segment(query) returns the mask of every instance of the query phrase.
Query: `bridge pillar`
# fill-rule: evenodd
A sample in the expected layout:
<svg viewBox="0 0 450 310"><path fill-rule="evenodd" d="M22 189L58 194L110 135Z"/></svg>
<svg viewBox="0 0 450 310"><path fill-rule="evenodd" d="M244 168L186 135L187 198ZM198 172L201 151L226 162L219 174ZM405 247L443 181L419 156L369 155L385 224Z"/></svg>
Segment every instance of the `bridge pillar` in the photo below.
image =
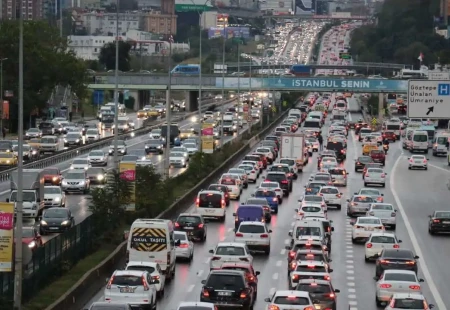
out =
<svg viewBox="0 0 450 310"><path fill-rule="evenodd" d="M197 110L198 110L198 100L199 92L197 91L185 91L185 97L186 111L193 112Z"/></svg>
<svg viewBox="0 0 450 310"><path fill-rule="evenodd" d="M384 107L384 96L381 92L378 97L379 98L378 107L378 116L380 120L385 114Z"/></svg>

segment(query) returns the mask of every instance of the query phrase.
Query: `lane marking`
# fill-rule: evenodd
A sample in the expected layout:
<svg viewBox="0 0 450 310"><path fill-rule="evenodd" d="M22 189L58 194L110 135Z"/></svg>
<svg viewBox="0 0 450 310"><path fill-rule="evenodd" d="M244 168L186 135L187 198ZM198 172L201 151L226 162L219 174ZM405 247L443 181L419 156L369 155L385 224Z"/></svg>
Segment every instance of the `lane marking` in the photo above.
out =
<svg viewBox="0 0 450 310"><path fill-rule="evenodd" d="M435 301L435 304L439 310L448 310L441 296L430 272L420 246L414 230L402 204L395 188L395 182L396 174L395 172L398 166L401 157L398 157L392 169L392 173L390 179L389 179L391 191L392 193L405 225L407 231L414 249L417 255L423 259L419 263L427 283L429 287Z"/></svg>
<svg viewBox="0 0 450 310"><path fill-rule="evenodd" d="M203 273L203 270L199 270L199 272L197 274L198 277L201 277Z"/></svg>
<svg viewBox="0 0 450 310"><path fill-rule="evenodd" d="M284 243L287 245L289 245L291 240L290 239L286 239Z"/></svg>
<svg viewBox="0 0 450 310"><path fill-rule="evenodd" d="M280 261L279 259L276 263L277 268L278 267L281 267L282 263L281 259Z"/></svg>
<svg viewBox="0 0 450 310"><path fill-rule="evenodd" d="M350 294L349 296L348 294L348 299L356 299L357 298L356 295L352 294Z"/></svg>
<svg viewBox="0 0 450 310"><path fill-rule="evenodd" d="M349 305L353 306L357 306L357 301L349 301Z"/></svg>
<svg viewBox="0 0 450 310"><path fill-rule="evenodd" d="M449 173L450 173L450 170L442 168L442 167L437 166L433 164L428 164L429 167L434 167L432 168L438 169L444 172Z"/></svg>
<svg viewBox="0 0 450 310"><path fill-rule="evenodd" d="M269 296L271 296L275 293L276 289L277 288L271 288L269 291Z"/></svg>
<svg viewBox="0 0 450 310"><path fill-rule="evenodd" d="M356 290L352 288L348 288L348 292L351 293L355 293L356 291Z"/></svg>
<svg viewBox="0 0 450 310"><path fill-rule="evenodd" d="M286 249L282 249L280 253L281 255L285 255L286 251Z"/></svg>
<svg viewBox="0 0 450 310"><path fill-rule="evenodd" d="M212 258L208 258L205 260L205 264L209 264L211 259Z"/></svg>
<svg viewBox="0 0 450 310"><path fill-rule="evenodd" d="M187 290L188 293L192 292L195 286L194 284L193 284L189 286Z"/></svg>
<svg viewBox="0 0 450 310"><path fill-rule="evenodd" d="M278 273L274 273L276 274L273 274L272 278L274 279L272 280L278 280L278 275L279 277Z"/></svg>

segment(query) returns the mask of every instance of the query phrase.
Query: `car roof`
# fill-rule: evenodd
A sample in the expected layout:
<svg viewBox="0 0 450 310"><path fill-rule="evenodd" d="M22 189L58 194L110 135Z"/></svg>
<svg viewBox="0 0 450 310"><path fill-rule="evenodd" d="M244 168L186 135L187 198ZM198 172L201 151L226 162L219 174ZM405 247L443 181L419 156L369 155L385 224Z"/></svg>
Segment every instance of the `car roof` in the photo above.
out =
<svg viewBox="0 0 450 310"><path fill-rule="evenodd" d="M399 269L387 269L383 271L385 272L383 273L388 274L406 274L411 274L417 276L415 272L416 271L411 270Z"/></svg>
<svg viewBox="0 0 450 310"><path fill-rule="evenodd" d="M128 265L139 266L155 267L159 264L155 262L145 261L130 261L127 263L127 267Z"/></svg>
<svg viewBox="0 0 450 310"><path fill-rule="evenodd" d="M288 296L305 297L310 298L309 292L292 290L277 290L274 295L277 296Z"/></svg>
<svg viewBox="0 0 450 310"><path fill-rule="evenodd" d="M115 276L128 275L137 276L139 277L143 275L147 271L137 270L117 270L112 274Z"/></svg>

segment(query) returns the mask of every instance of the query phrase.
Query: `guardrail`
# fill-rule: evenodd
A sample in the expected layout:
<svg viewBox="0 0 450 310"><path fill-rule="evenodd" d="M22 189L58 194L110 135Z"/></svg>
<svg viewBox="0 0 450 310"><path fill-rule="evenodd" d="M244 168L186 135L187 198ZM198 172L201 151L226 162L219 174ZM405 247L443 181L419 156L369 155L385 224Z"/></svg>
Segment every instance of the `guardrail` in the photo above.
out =
<svg viewBox="0 0 450 310"><path fill-rule="evenodd" d="M46 309L47 310L79 310L92 296L96 291L100 290L105 283L104 279L110 275L118 267L123 266L124 260L124 255L127 242L123 241L109 257L85 274L78 282L74 284L70 290ZM260 141L260 139L266 135L277 126L281 119L287 115L288 110L278 115L264 130L250 138L246 144L239 150L231 156L222 164L178 200L171 205L168 209L160 214L157 218L170 219L178 212L187 208L192 205L193 197L196 196L199 190L217 178L231 166L235 164L241 157ZM247 128L240 137L241 140L247 132ZM90 296L87 297L86 290L89 290ZM227 142L229 143L235 140L233 139ZM84 298L86 300L79 300Z"/></svg>
<svg viewBox="0 0 450 310"><path fill-rule="evenodd" d="M103 138L93 143L85 144L85 145L57 152L56 155L51 155L28 163L23 166L24 169L40 169L60 163L90 152L92 150L108 146L110 145L114 137L111 136ZM119 139L124 140L129 139L134 133L134 137L142 136L149 133L153 129L165 122L165 120L162 120L150 126L137 129L124 134L119 134ZM0 172L0 182L10 181L9 180L11 173L17 169L17 167L5 170ZM178 122L186 119L190 117L198 115L198 110L172 119L173 122ZM223 105L233 101L236 99L230 99L220 102L215 102L206 104L201 108L202 112L206 111L210 106L217 104Z"/></svg>

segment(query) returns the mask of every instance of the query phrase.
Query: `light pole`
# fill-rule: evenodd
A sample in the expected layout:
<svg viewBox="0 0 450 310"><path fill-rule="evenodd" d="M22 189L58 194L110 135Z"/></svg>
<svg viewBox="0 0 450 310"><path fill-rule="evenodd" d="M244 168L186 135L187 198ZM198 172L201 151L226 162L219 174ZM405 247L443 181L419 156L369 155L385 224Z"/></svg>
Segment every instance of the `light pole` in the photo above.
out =
<svg viewBox="0 0 450 310"><path fill-rule="evenodd" d="M60 36L62 39L63 35L63 24L62 7L62 1L64 0L59 0L59 6L60 22Z"/></svg>
<svg viewBox="0 0 450 310"><path fill-rule="evenodd" d="M171 126L171 97L172 75L172 49L173 37L174 36L170 35L169 40L169 70L168 74L169 80L168 86L166 94L166 137L165 160L164 158L165 166L164 164L165 170L165 177L168 179L170 176L170 148ZM201 66L200 69L201 72Z"/></svg>
<svg viewBox="0 0 450 310"><path fill-rule="evenodd" d="M116 31L115 54L115 89L114 93L115 97L114 101L115 105L114 129L114 143L113 164L114 169L119 169L118 150L118 125L119 91L118 81L119 63L119 0L116 0Z"/></svg>
<svg viewBox="0 0 450 310"><path fill-rule="evenodd" d="M15 248L15 252L14 283L14 310L21 310L22 306L22 281L23 255L22 251L23 209L23 8L21 5L19 23L19 81L18 90L19 94L18 101L18 156L17 171L18 175L17 186L17 197L15 206L16 218L16 227L14 235L15 240L17 240Z"/></svg>
<svg viewBox="0 0 450 310"><path fill-rule="evenodd" d="M225 50L227 35L227 23L225 23L224 26L223 46L222 57L222 100L225 100ZM221 121L220 142L220 147L222 147L224 142L224 137L223 124L224 118L223 120L224 110L224 105L221 105Z"/></svg>
<svg viewBox="0 0 450 310"><path fill-rule="evenodd" d="M3 95L4 97L3 88L3 61L5 61L9 59L7 58L4 58L0 59L0 103L3 108ZM3 112L2 110L2 114L0 117L0 128L3 128ZM4 108L0 109L3 110L3 109Z"/></svg>

